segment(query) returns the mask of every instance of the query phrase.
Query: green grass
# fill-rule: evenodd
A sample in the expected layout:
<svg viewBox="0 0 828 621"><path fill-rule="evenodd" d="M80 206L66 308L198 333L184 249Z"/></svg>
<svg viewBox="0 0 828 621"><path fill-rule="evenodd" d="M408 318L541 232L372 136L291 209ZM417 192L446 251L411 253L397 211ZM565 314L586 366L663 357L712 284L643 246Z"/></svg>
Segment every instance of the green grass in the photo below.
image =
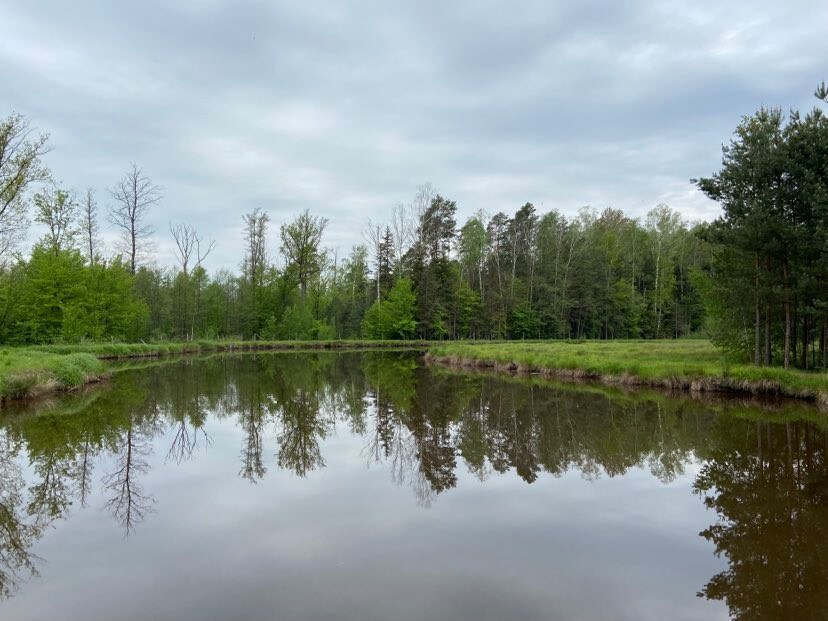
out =
<svg viewBox="0 0 828 621"><path fill-rule="evenodd" d="M625 383L697 390L724 390L757 394L777 394L812 399L828 405L828 373L787 370L777 367L757 367L731 360L706 340L660 340L656 341L567 341L476 343L469 342L444 344L430 347L430 357L444 363L484 366L554 375L600 379L609 383Z"/></svg>
<svg viewBox="0 0 828 621"><path fill-rule="evenodd" d="M8 348L0 351L0 401L30 398L51 392L71 390L90 382L102 379L105 375L105 365L95 356L88 353L73 353L64 355L27 349Z"/></svg>

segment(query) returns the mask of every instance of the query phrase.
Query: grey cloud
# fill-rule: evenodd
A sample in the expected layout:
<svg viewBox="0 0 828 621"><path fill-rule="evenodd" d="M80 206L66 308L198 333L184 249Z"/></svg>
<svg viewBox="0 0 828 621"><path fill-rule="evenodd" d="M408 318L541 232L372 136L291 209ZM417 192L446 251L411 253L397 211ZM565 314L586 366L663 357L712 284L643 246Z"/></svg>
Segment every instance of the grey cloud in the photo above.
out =
<svg viewBox="0 0 828 621"><path fill-rule="evenodd" d="M410 200L416 185L428 180L459 204L463 216L478 210L512 210L527 201L573 214L582 205L619 207L640 216L658 202L667 202L691 219L714 218L718 209L692 188L688 179L715 171L721 149L741 116L763 105L810 108L812 87L822 79L828 43L823 31L828 9L808 3L530 2L513 5L496 2L443 3L221 2L69 3L55 1L0 5L4 36L0 42L0 112L22 111L53 138L48 162L58 178L79 189L93 185L105 207L106 191L134 160L165 188L163 206L155 214L161 262L172 263L166 232L168 220L189 220L220 242L210 267L236 267L241 249L241 214L259 206L271 212L271 252L275 252L278 224L306 207L331 219L327 244L344 249L358 240L367 219L382 220L396 203Z"/></svg>

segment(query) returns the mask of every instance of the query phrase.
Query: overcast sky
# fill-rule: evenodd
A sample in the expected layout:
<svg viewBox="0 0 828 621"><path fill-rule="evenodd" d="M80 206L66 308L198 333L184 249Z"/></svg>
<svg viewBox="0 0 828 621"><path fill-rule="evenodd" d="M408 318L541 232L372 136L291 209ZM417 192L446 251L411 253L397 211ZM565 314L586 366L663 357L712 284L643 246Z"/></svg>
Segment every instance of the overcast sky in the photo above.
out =
<svg viewBox="0 0 828 621"><path fill-rule="evenodd" d="M721 149L741 117L762 105L811 108L815 84L828 77L828 4L813 2L483 2L285 2L195 1L89 2L0 0L0 116L19 111L52 137L47 163L65 187L95 188L103 211L110 201L107 191L134 160L163 188L164 199L154 214L161 263L171 263L168 221L188 221L219 241L208 267L237 267L241 252L241 215L259 206L271 215L270 251L276 253L279 224L306 208L330 219L326 245L347 251L369 219L384 220L395 204L412 200L417 185L427 181L458 204L461 220L478 209L511 212L529 200L542 211L554 208L573 215L580 206L617 207L637 217L664 201L690 219L714 218L718 208L693 189L688 179L712 173L720 162Z"/></svg>

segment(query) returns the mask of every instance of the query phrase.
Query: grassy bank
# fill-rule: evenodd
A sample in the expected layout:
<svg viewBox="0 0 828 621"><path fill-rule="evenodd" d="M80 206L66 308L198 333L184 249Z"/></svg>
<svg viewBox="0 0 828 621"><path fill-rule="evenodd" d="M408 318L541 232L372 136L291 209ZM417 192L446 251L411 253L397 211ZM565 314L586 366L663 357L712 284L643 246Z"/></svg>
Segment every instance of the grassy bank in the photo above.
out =
<svg viewBox="0 0 828 621"><path fill-rule="evenodd" d="M381 348L426 348L432 343L420 341L234 341L200 340L188 342L138 343L98 343L38 346L23 348L12 347L0 350L0 403L15 400L28 399L55 392L73 390L85 384L102 380L107 376L106 364L100 361L136 358L147 358L181 354L233 351L319 350Z"/></svg>
<svg viewBox="0 0 828 621"><path fill-rule="evenodd" d="M11 348L0 351L0 402L35 397L53 392L70 390L104 378L106 374L105 365L95 356L89 353L60 354L26 349L17 349Z"/></svg>
<svg viewBox="0 0 828 621"><path fill-rule="evenodd" d="M561 378L598 380L610 384L637 385L696 391L723 391L759 395L781 395L812 400L828 407L828 373L815 373L771 367L756 367L731 361L706 340L660 340L656 341L603 341L571 342L567 341L486 343L453 343L434 346L429 349L428 360L441 364L494 369L513 372L539 374Z"/></svg>
<svg viewBox="0 0 828 621"><path fill-rule="evenodd" d="M30 398L53 392L71 390L106 377L107 365L101 361L136 358L147 358L179 354L233 351L407 348L429 349L428 360L442 364L536 374L565 379L590 379L617 385L644 386L705 392L724 391L756 395L781 395L813 400L828 407L828 373L813 373L777 368L763 368L733 362L705 340L622 341L593 341L469 342L440 344L424 341L222 341L203 340L188 342L140 343L97 343L0 349L0 402Z"/></svg>

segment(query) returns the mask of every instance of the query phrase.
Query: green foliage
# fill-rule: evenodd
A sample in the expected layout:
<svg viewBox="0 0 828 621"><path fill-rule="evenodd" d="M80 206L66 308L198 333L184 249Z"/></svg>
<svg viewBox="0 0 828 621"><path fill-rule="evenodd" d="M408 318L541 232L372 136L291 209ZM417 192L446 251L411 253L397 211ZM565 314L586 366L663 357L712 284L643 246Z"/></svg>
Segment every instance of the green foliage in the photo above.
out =
<svg viewBox="0 0 828 621"><path fill-rule="evenodd" d="M23 343L79 342L86 339L97 340L106 339L129 340L142 336L138 330L145 321L148 309L133 293L133 277L119 260L85 267L84 259L77 250L54 250L38 244L34 249L28 262L19 264L5 278L7 287L13 287L5 301L8 312L4 329L6 342Z"/></svg>
<svg viewBox="0 0 828 621"><path fill-rule="evenodd" d="M736 129L735 137L724 149L721 169L712 176L697 181L699 188L722 205L723 216L699 231L700 235L714 246L704 298L713 328L712 335L716 342L756 364L782 362L784 366L821 367L828 365L828 234L825 224L828 213L828 119L821 110L815 109L803 116L794 111L786 119L779 109L763 109L745 117Z"/></svg>
<svg viewBox="0 0 828 621"><path fill-rule="evenodd" d="M48 230L29 256L0 266L0 342L19 344L123 340L277 339L292 340L352 339L364 334L374 338L429 339L681 337L699 331L705 312L689 274L710 265L705 243L696 238L675 212L662 205L652 211L644 224L610 208L600 214L586 207L572 218L555 211L540 214L531 203L522 204L511 216L500 212L489 218L481 210L461 225L457 220L457 203L422 185L412 205L395 209L392 221L371 226L371 257L363 245L354 246L345 260L322 246L327 220L306 211L278 226L280 259L278 266L267 253L270 216L259 208L243 217L244 250L238 275L225 269L209 275L202 265L204 247L194 229L186 224L176 230L180 269L150 266L145 260L147 227L133 228L123 209L130 204L130 178L144 182L144 208L161 199L158 190L136 165L116 186L119 226L128 237L136 232L140 248L122 248L130 263L107 258L95 239L97 227L91 189L80 218L73 194L49 183L35 196L33 219ZM39 163L46 139L26 143L27 121L14 115L0 124L0 143L16 144L20 151L0 174L13 182L15 220L2 230L15 232L24 223L29 205L22 191L30 183L49 178ZM10 246L0 233L0 251Z"/></svg>
<svg viewBox="0 0 828 621"><path fill-rule="evenodd" d="M367 338L380 339L409 339L413 337L416 330L415 310L416 298L409 280L403 278L398 280L389 293L387 300L374 303L367 312L363 324L363 333Z"/></svg>
<svg viewBox="0 0 828 621"><path fill-rule="evenodd" d="M510 320L510 331L514 338L520 339L537 338L539 325L539 320L533 308L526 302L521 302L517 307L513 309Z"/></svg>

